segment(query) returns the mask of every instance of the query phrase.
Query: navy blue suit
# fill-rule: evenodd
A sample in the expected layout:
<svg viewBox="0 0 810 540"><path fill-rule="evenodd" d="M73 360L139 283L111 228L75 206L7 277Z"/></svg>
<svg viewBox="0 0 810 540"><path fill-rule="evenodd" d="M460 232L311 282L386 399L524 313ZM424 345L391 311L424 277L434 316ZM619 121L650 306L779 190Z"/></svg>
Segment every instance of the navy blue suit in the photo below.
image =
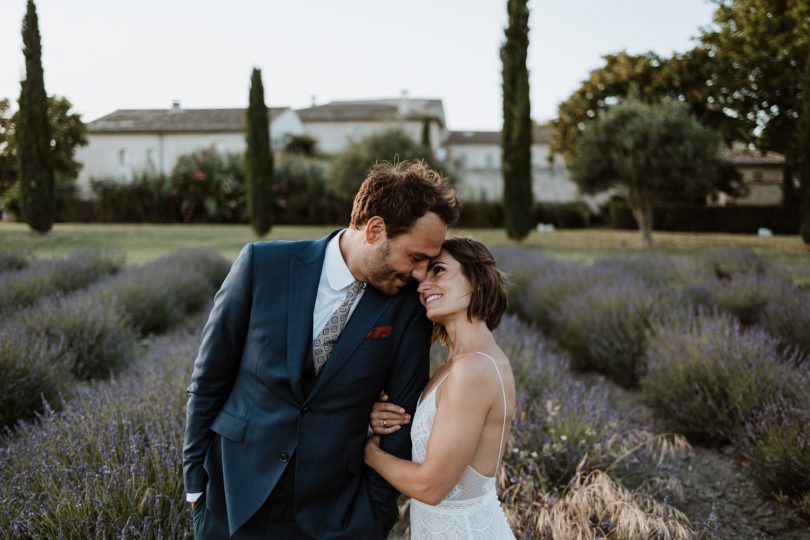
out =
<svg viewBox="0 0 810 540"><path fill-rule="evenodd" d="M367 287L322 372L308 384L302 380L312 359L312 323L314 305L327 242L338 232L316 241L288 242L261 242L245 245L218 293L203 333L190 384L184 447L184 477L186 492L204 492L204 509L223 521L234 535L266 502L288 466L292 466L294 521L305 536L320 539L353 539L379 536L397 520L397 492L363 462L370 408L383 388L392 400L413 414L419 395L428 380L431 323L426 319L413 284L392 297ZM407 427L383 439L384 450L410 460L410 433ZM370 329L390 324L391 336L381 339L369 339Z"/></svg>

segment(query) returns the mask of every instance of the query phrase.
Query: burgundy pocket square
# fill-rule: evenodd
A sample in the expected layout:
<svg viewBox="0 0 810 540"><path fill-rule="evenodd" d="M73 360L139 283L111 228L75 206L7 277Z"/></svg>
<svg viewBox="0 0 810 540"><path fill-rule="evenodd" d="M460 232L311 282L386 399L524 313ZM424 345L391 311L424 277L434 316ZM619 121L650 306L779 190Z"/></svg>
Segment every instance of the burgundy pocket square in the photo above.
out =
<svg viewBox="0 0 810 540"><path fill-rule="evenodd" d="M368 339L385 339L390 337L392 332L392 325L382 325L373 327L368 333L366 337Z"/></svg>

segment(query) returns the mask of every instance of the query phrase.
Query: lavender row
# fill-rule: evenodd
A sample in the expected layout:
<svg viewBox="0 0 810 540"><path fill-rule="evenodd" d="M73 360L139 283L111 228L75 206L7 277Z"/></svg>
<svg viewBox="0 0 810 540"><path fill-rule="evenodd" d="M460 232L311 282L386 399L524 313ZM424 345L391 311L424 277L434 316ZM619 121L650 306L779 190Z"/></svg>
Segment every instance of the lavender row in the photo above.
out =
<svg viewBox="0 0 810 540"><path fill-rule="evenodd" d="M198 316L182 330L157 339L143 359L117 379L95 383L64 404L60 413L48 409L36 423L21 423L13 438L5 439L0 455L0 538L192 538L190 516L183 501L181 459L184 418L185 386L198 343L202 318Z"/></svg>
<svg viewBox="0 0 810 540"><path fill-rule="evenodd" d="M207 303L227 273L229 264L221 257L204 252L177 252L144 266L126 271L69 296L49 298L30 308L16 312L14 319L0 325L0 425L11 425L18 419L30 418L45 407L45 403L59 403L58 396L78 381L105 377L127 365L135 358L137 337L148 334L164 332Z"/></svg>
<svg viewBox="0 0 810 540"><path fill-rule="evenodd" d="M0 273L22 269L29 265L31 261L30 257L22 252L6 250L0 250Z"/></svg>
<svg viewBox="0 0 810 540"><path fill-rule="evenodd" d="M808 293L794 288L779 269L750 252L727 249L708 251L689 258L675 258L653 255L606 259L589 266L559 261L533 253L512 249L497 253L501 264L513 275L513 305L522 316L535 321L570 354L573 369L601 371L626 387L640 384L646 400L674 430L699 441L732 441L742 453L769 458L752 460L752 473L766 492L790 495L810 515L810 445L797 426L810 426L810 402L807 398L810 304ZM767 426L786 426L781 431Z"/></svg>
<svg viewBox="0 0 810 540"><path fill-rule="evenodd" d="M61 293L67 293L85 287L106 275L118 272L124 265L124 255L117 251L90 249L76 252L63 259L52 259L39 261L19 270L0 273L0 313L7 317L14 311L31 305L46 296Z"/></svg>

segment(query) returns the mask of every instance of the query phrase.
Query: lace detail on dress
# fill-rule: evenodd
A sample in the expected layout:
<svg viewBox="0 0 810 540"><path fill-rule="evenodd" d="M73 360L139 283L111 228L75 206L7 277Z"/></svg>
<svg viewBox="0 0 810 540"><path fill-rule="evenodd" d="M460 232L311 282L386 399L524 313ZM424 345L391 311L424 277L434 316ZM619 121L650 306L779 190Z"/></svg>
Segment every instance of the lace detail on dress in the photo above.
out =
<svg viewBox="0 0 810 540"><path fill-rule="evenodd" d="M485 476L468 465L458 482L442 502L435 506L428 505L412 499L410 512L412 540L419 540L428 538L445 539L490 539L495 540L514 539L514 535L509 527L496 495L496 477ZM413 462L424 463L431 431L437 410L435 399L436 392L448 375L444 377L418 405L414 415L411 431ZM501 378L501 382L504 398L504 415L506 410L505 390ZM478 353L490 359L498 370L493 358L483 353ZM502 451L505 419L501 443Z"/></svg>

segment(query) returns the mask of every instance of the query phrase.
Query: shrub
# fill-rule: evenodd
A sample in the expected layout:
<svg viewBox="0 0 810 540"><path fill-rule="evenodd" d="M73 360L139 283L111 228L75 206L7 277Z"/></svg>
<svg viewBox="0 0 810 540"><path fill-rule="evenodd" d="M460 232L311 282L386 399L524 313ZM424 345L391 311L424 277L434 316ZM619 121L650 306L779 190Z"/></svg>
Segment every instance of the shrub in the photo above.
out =
<svg viewBox="0 0 810 540"><path fill-rule="evenodd" d="M759 274L740 274L728 280L719 280L713 279L689 288L685 291L695 304L710 308L716 308L729 313L738 318L743 325L750 325L760 323L764 320L764 311L769 304L782 304L795 295L796 291L787 283L779 279Z"/></svg>
<svg viewBox="0 0 810 540"><path fill-rule="evenodd" d="M341 222L344 216L340 215L341 205L327 189L327 180L324 166L319 161L288 154L274 170L273 192L275 200L274 214L277 223L292 224L316 224Z"/></svg>
<svg viewBox="0 0 810 540"><path fill-rule="evenodd" d="M545 331L554 333L554 325L559 321L555 316L559 311L563 303L570 297L592 284L599 277L589 268L575 263L565 262L558 262L554 263L549 261L544 269L536 273L536 277L529 283L528 288L524 291L527 314L533 320Z"/></svg>
<svg viewBox="0 0 810 540"><path fill-rule="evenodd" d="M702 250L697 253L697 259L714 273L717 278L728 279L739 274L765 274L772 268L769 263L756 253L747 249L732 247L714 247Z"/></svg>
<svg viewBox="0 0 810 540"><path fill-rule="evenodd" d="M0 274L0 312L9 312L32 304L44 296L59 293L65 293L85 287L105 275L115 273L123 266L124 258L123 254L116 251L91 249L76 252L63 259L44 260L34 263L23 269Z"/></svg>
<svg viewBox="0 0 810 540"><path fill-rule="evenodd" d="M137 223L148 222L180 222L179 206L170 198L171 182L166 176L145 172L136 175L129 181L118 178L107 178L91 179L90 184L94 201L87 211L89 215L79 216L79 221L123 222Z"/></svg>
<svg viewBox="0 0 810 540"><path fill-rule="evenodd" d="M30 309L25 310L16 315L22 325L32 334L51 343L60 343L62 348L72 360L71 371L76 378L85 380L107 376L133 361L135 354L136 335L128 318L119 305L110 299L99 299L93 295L83 294L75 294L70 296L49 299Z"/></svg>
<svg viewBox="0 0 810 540"><path fill-rule="evenodd" d="M183 222L211 222L244 223L247 219L244 155L240 153L221 153L212 147L180 156L171 174L171 187L169 195L178 209Z"/></svg>
<svg viewBox="0 0 810 540"><path fill-rule="evenodd" d="M656 410L669 428L694 438L725 441L739 436L745 423L775 395L782 394L791 399L796 399L806 391L798 370L792 364L797 364L800 358L779 352L778 341L758 326L744 329L737 320L726 314L715 315L703 312L686 320L673 320L656 323L651 332L646 357L646 373L642 379L641 386L645 401Z"/></svg>
<svg viewBox="0 0 810 540"><path fill-rule="evenodd" d="M4 251L0 251L0 272L19 270L24 268L29 265L31 261L29 256L20 252L2 250Z"/></svg>
<svg viewBox="0 0 810 540"><path fill-rule="evenodd" d="M530 283L541 276L558 275L561 265L558 260L529 250L512 247L493 248L492 252L500 269L504 271L509 277L510 310L527 319L532 319L532 295L529 291Z"/></svg>
<svg viewBox="0 0 810 540"><path fill-rule="evenodd" d="M646 344L646 334L658 313L670 307L666 296L637 279L627 278L607 283L596 283L567 298L552 315L553 335L571 355L572 367L578 370L596 370L604 373L621 385L631 386L637 383Z"/></svg>
<svg viewBox="0 0 810 540"><path fill-rule="evenodd" d="M810 401L806 400L798 405L793 399L776 396L772 401L746 421L745 432L741 446L749 461L751 474L764 493L785 495L800 503L810 500ZM801 509L810 515L810 507Z"/></svg>
<svg viewBox="0 0 810 540"><path fill-rule="evenodd" d="M642 280L651 286L659 288L676 288L712 277L704 266L696 263L691 257L674 257L656 253L642 254L627 253L620 255L615 255L596 261L593 266L597 273L615 275L630 274Z"/></svg>
<svg viewBox="0 0 810 540"><path fill-rule="evenodd" d="M810 355L810 291L793 290L791 294L770 301L761 312L761 322L766 329L780 340L785 347L796 347L806 355Z"/></svg>
<svg viewBox="0 0 810 540"><path fill-rule="evenodd" d="M197 333L185 332L159 339L129 376L94 385L66 404L62 412L45 414L40 424L22 424L13 438L0 441L6 448L0 455L0 537L12 538L192 538L190 516L184 501L181 462L185 393L189 369L199 343Z"/></svg>
<svg viewBox="0 0 810 540"><path fill-rule="evenodd" d="M55 342L31 333L19 324L2 324L0 328L0 427L11 425L19 419L30 418L36 413L44 411L45 403L58 404L60 395L72 382L70 371L73 360L69 353L65 351L61 342Z"/></svg>

